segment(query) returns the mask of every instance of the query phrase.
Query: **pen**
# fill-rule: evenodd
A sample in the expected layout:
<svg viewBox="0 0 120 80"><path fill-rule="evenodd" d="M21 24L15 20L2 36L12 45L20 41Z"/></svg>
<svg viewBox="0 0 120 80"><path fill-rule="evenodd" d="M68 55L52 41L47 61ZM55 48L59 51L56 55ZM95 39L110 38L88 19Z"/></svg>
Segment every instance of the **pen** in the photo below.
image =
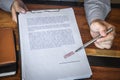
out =
<svg viewBox="0 0 120 80"><path fill-rule="evenodd" d="M72 55L76 52L77 52L82 49L86 47L94 42L98 39L102 37L100 34L94 38L86 43L84 44L82 44L84 45L75 50L75 52L72 51L65 55L64 54L64 58L70 57ZM107 34L113 31L113 28L109 28L106 33Z"/></svg>

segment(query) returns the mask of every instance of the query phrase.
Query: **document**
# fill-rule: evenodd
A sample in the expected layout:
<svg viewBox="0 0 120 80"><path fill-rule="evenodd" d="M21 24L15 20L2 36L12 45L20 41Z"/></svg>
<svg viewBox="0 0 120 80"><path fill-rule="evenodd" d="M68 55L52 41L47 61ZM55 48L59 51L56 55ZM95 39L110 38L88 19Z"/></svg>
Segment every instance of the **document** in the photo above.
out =
<svg viewBox="0 0 120 80"><path fill-rule="evenodd" d="M22 74L22 80L71 80L78 79L89 78L92 74L91 69L88 62L84 48L70 57L66 58L64 58L64 55L71 51L73 51L80 47L82 45L83 45L80 33L76 21L74 12L72 8L65 8L63 9L49 9L43 10L29 11L25 14L20 13L18 16L19 31L20 39L21 60Z"/></svg>

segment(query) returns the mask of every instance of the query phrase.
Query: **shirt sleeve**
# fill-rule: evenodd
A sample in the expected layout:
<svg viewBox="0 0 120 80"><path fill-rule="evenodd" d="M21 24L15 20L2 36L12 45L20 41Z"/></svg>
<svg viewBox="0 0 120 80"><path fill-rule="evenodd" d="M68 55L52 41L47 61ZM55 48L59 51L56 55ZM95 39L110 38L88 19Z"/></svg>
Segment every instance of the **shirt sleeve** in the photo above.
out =
<svg viewBox="0 0 120 80"><path fill-rule="evenodd" d="M10 11L11 10L11 6L14 0L0 0L0 8L6 11Z"/></svg>
<svg viewBox="0 0 120 80"><path fill-rule="evenodd" d="M89 26L90 24L92 21L92 20L97 19L99 19L104 20L109 12L110 12L111 9L110 0L84 0L84 4L86 16Z"/></svg>

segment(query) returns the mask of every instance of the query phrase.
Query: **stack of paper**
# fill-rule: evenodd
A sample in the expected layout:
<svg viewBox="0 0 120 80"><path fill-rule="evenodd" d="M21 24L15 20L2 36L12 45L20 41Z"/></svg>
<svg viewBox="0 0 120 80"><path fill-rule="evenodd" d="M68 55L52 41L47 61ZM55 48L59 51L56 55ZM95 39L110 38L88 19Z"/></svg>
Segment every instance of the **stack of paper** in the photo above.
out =
<svg viewBox="0 0 120 80"><path fill-rule="evenodd" d="M83 49L70 57L66 58L64 58L64 55L71 51L73 51L80 47L82 45L83 45L78 27L76 21L74 14L74 12L72 8L67 8L63 9L56 9L44 10L30 11L25 14L18 14L19 26L20 42L22 66L22 80L71 80L76 79L89 78L92 74L86 55L85 50Z"/></svg>

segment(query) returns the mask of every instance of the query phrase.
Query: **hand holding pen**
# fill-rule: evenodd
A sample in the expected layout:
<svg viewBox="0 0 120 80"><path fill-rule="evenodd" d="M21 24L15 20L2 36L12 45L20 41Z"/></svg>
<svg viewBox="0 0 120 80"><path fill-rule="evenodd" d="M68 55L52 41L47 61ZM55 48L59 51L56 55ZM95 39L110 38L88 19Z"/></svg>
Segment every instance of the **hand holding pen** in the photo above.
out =
<svg viewBox="0 0 120 80"><path fill-rule="evenodd" d="M99 34L103 36L104 37L100 38L94 42L94 44L97 48L102 49L110 49L112 46L112 44L116 34L115 30L115 26L111 24L104 20L96 19L92 21L90 25L90 32L92 37L94 38ZM112 32L111 32L108 34L106 34L106 32L109 28L113 28Z"/></svg>
<svg viewBox="0 0 120 80"><path fill-rule="evenodd" d="M82 49L86 47L94 42L100 38L104 36L101 36L100 34L94 38L86 43L84 44L82 45L84 46L81 46L77 49L74 51L72 51L68 53L65 55L64 54L64 58L67 58L73 55L73 53L74 55L76 51L77 52ZM113 28L109 28L106 33L107 34L113 31Z"/></svg>

